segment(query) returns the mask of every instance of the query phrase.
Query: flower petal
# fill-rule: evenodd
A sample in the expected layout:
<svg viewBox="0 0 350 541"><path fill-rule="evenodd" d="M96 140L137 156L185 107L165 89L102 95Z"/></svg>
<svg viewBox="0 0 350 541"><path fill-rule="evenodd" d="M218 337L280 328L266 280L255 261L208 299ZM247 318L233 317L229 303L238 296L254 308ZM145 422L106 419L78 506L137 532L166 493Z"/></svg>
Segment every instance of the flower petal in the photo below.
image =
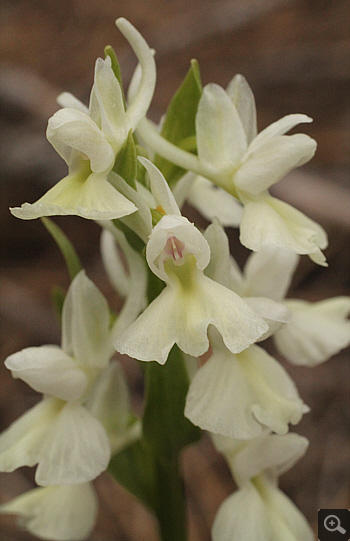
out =
<svg viewBox="0 0 350 541"><path fill-rule="evenodd" d="M296 134L289 136L280 136L266 140L255 152L250 151L245 155L243 163L237 171L234 177L234 184L237 189L252 194L259 194L277 182L291 170L304 164L312 158L316 150L316 142L311 138L304 134Z"/></svg>
<svg viewBox="0 0 350 541"><path fill-rule="evenodd" d="M266 331L268 327L264 321L248 307L248 305L233 292L204 276L197 278L196 287L183 290L180 285L167 286L161 293L115 342L115 346L118 351L140 360L148 361L155 360L162 364L166 361L169 351L176 342L181 350L195 357L200 356L208 350L209 344L207 331L210 324L216 327L228 348L234 352L241 351L247 347Z"/></svg>
<svg viewBox="0 0 350 541"><path fill-rule="evenodd" d="M259 251L250 255L244 268L244 275L245 279L244 296L261 297L266 297L278 302L282 300L286 295L296 268L300 258L293 252L272 246L266 246Z"/></svg>
<svg viewBox="0 0 350 541"><path fill-rule="evenodd" d="M94 479L107 468L110 459L111 451L107 434L101 423L90 414L85 407L77 404L66 404L58 414L54 417L40 449L35 479L38 485L45 486L80 484Z"/></svg>
<svg viewBox="0 0 350 541"><path fill-rule="evenodd" d="M230 254L230 251L228 238L222 226L215 220L213 223L208 226L204 233L204 235L210 247L211 253L210 263L205 270L205 274L210 278L216 281L240 295L241 295L244 290L244 280L240 268Z"/></svg>
<svg viewBox="0 0 350 541"><path fill-rule="evenodd" d="M71 108L64 108L56 112L49 120L47 131L47 137L49 141L68 164L70 164L71 158L71 148L89 158L92 171L96 173L100 173L111 169L115 160L115 155L111 146L104 135L92 119L85 113L80 110Z"/></svg>
<svg viewBox="0 0 350 541"><path fill-rule="evenodd" d="M300 398L296 387L294 383L282 366L264 350L253 344L250 348L237 355L242 369L245 373L254 394L254 401L251 408L257 420L262 424L268 427L273 431L280 435L288 433L288 423L297 424L300 420L304 412L309 411Z"/></svg>
<svg viewBox="0 0 350 541"><path fill-rule="evenodd" d="M59 347L53 346L29 347L8 357L5 362L5 366L11 371L14 378L19 378L25 382L38 392L54 396L63 400L70 401L78 399L86 389L88 381L86 375L66 353Z"/></svg>
<svg viewBox="0 0 350 541"><path fill-rule="evenodd" d="M97 516L98 504L96 493L91 483L84 484L36 488L0 506L0 513L19 514L19 525L36 537L55 541L80 541L86 539L93 530Z"/></svg>
<svg viewBox="0 0 350 541"><path fill-rule="evenodd" d="M148 173L150 180L150 184L152 193L158 205L163 209L166 214L181 216L180 211L173 195L163 175L152 162L142 157L138 158L141 163L146 169Z"/></svg>
<svg viewBox="0 0 350 541"><path fill-rule="evenodd" d="M230 82L226 90L227 94L228 94L237 110L246 134L248 145L257 136L257 129L256 108L254 95L246 79L238 73Z"/></svg>
<svg viewBox="0 0 350 541"><path fill-rule="evenodd" d="M229 97L221 87L215 84L209 84L203 89L203 93L199 102L196 118L196 128L198 155L201 162L213 171L225 172L233 168L244 153L247 147L247 142L246 135L241 120L237 111Z"/></svg>
<svg viewBox="0 0 350 541"><path fill-rule="evenodd" d="M267 298L259 297L250 297L244 298L245 302L258 314L259 314L268 325L268 330L259 339L259 341L263 341L276 332L282 326L291 320L291 314L289 309L284 305Z"/></svg>
<svg viewBox="0 0 350 541"><path fill-rule="evenodd" d="M282 539L271 537L272 532L265 506L258 492L251 483L244 487L225 499L221 505L213 523L212 532L212 537L213 541L272 541L282 541Z"/></svg>
<svg viewBox="0 0 350 541"><path fill-rule="evenodd" d="M312 122L312 118L308 117L307 115L301 114L290 114L285 116L277 121L273 123L263 130L257 135L249 147L247 152L254 152L269 139L283 135L297 125L301 123L308 123Z"/></svg>
<svg viewBox="0 0 350 541"><path fill-rule="evenodd" d="M189 204L195 208L206 218L211 221L215 218L218 218L223 226L227 226L238 227L242 218L243 210L242 205L230 194L203 177L197 176L195 179L189 192L187 200Z"/></svg>
<svg viewBox="0 0 350 541"><path fill-rule="evenodd" d="M82 177L79 173L68 175L52 188L34 204L24 203L21 207L11 208L10 210L13 215L22 219L33 219L44 216L65 215L76 215L84 218L96 220L102 220L117 219L132 213L137 210L134 204L117 191L106 179L104 174L99 175L93 173L86 177Z"/></svg>
<svg viewBox="0 0 350 541"><path fill-rule="evenodd" d="M169 282L169 277L164 268L164 262L162 259L164 249L169 237L174 236L185 245L185 253L193 254L195 258L197 268L202 270L208 265L210 258L210 251L208 243L198 229L183 216L171 215L164 215L154 228L147 244L146 253L147 262L153 273L167 283Z"/></svg>
<svg viewBox="0 0 350 541"><path fill-rule="evenodd" d="M276 482L279 476L293 467L296 462L305 454L309 443L307 439L296 434L290 433L282 436L274 434L266 434L245 443L246 444L233 454L225 454L235 479L239 487L243 487L248 482L259 475L265 472L268 476L272 483Z"/></svg>
<svg viewBox="0 0 350 541"><path fill-rule="evenodd" d="M56 100L59 105L63 108L71 108L79 110L83 112L84 113L89 114L89 109L78 99L72 94L68 92L63 92L58 96Z"/></svg>
<svg viewBox="0 0 350 541"><path fill-rule="evenodd" d="M60 400L53 398L45 398L20 417L5 430L0 436L0 471L11 472L22 466L33 466L38 463L40 451L44 440L54 418L60 410L63 404Z"/></svg>
<svg viewBox="0 0 350 541"><path fill-rule="evenodd" d="M69 355L73 356L81 367L104 367L108 363L110 351L109 310L108 304L105 298L92 281L88 279L84 271L81 271L75 278L71 284L64 303L62 317L62 348Z"/></svg>
<svg viewBox="0 0 350 541"><path fill-rule="evenodd" d="M214 353L211 357L196 373L190 385L186 400L185 415L194 424L213 433L228 436L232 438L243 439L254 438L262 433L263 427L256 419L252 413L251 406L254 400L249 384L236 358L229 352L225 353Z"/></svg>
<svg viewBox="0 0 350 541"><path fill-rule="evenodd" d="M272 528L272 534L271 539L278 541L297 541L301 540L306 541L314 541L315 538L312 529L301 512L289 498L280 490L272 486L268 492L268 501L267 508Z"/></svg>
<svg viewBox="0 0 350 541"><path fill-rule="evenodd" d="M294 364L300 365L313 366L325 361L350 344L350 321L346 319L350 312L350 297L338 297L315 303L298 300L288 300L284 302L292 313L292 319L290 323L279 330L274 337L275 344L284 357Z"/></svg>
<svg viewBox="0 0 350 541"><path fill-rule="evenodd" d="M115 155L120 149L127 138L128 128L127 121L123 101L122 91L119 82L114 73L111 66L111 60L108 55L105 60L98 58L95 65L94 83L91 94L89 107L90 115L92 119L100 129L105 136L107 140L113 148Z"/></svg>
<svg viewBox="0 0 350 541"><path fill-rule="evenodd" d="M321 250L327 246L327 237L323 228L296 209L285 203L267 195L256 200L247 202L244 208L243 216L240 228L240 239L243 245L254 251L258 251L265 246L275 246L289 250L299 254L307 254L315 261L323 266L327 265Z"/></svg>
<svg viewBox="0 0 350 541"><path fill-rule="evenodd" d="M146 309L121 335L117 336L114 342L114 346L119 353L126 354L135 359L146 361L157 360L160 364L164 364L172 347L176 341L177 299L174 290L167 286L161 293Z"/></svg>
<svg viewBox="0 0 350 541"><path fill-rule="evenodd" d="M127 445L141 436L141 423L132 413L130 402L129 392L125 377L120 363L112 362L101 374L92 390L89 400L86 406L93 416L101 422L105 429L109 438L112 454L119 452Z"/></svg>

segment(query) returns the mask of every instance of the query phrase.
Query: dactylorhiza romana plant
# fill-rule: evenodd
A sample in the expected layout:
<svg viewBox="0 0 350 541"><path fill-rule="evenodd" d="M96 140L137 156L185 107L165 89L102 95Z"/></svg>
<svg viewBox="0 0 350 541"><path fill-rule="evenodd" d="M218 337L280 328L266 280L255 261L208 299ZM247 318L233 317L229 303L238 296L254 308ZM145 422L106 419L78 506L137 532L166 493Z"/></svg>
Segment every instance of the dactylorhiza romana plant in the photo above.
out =
<svg viewBox="0 0 350 541"><path fill-rule="evenodd" d="M278 489L278 478L305 453L309 441L288 431L308 410L286 370L264 348L263 341L271 335L279 352L291 363L312 367L328 359L350 343L350 298L340 297L312 303L285 298L300 255L307 255L317 264L327 266L323 252L328 240L322 227L288 204L270 196L268 189L288 172L312 159L317 143L305 134L285 135L292 127L312 120L303 114L290 114L257 133L254 95L244 77L236 74L226 90L213 83L202 88L198 65L195 60L172 100L160 129L146 118L156 83L154 54L138 31L123 18L116 24L131 45L139 61L126 96L123 89L118 61L111 46L96 62L94 82L88 107L67 92L57 97L61 108L48 121L47 138L68 165L68 174L37 201L11 209L12 214L24 220L41 217L65 256L72 282L67 292L54 298L62 320L62 345L39 345L10 355L4 362L15 378L20 378L43 396L40 402L11 425L0 437L0 470L8 473L22 466L36 467L36 488L0 506L0 512L18 514L20 525L39 538L61 541L86 539L94 527L98 504L92 481L105 470L157 515L161 541L185 541L187 537L185 501L178 461L183 448L199 440L202 430L209 433L218 451L226 458L238 490L221 504L213 524L212 541L312 541L313 533L299 509ZM101 227L101 252L106 275L124 303L119 315L111 311L105 298L87 276L67 236L47 216L75 215L96 221ZM115 358L115 350L141 362L145 375L145 395L142 419L131 408L128 388L121 364ZM239 227L241 244L253 251L242 272L231 255L224 226ZM186 200L211 222L205 232L188 220L180 210Z"/></svg>

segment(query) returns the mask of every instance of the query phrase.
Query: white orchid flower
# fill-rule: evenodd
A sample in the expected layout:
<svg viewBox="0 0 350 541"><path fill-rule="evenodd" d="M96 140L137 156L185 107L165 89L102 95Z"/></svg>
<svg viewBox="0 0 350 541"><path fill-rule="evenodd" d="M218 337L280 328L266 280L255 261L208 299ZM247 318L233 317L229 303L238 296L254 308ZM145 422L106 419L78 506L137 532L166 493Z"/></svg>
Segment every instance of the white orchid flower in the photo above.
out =
<svg viewBox="0 0 350 541"><path fill-rule="evenodd" d="M235 291L243 297L256 296L262 295L283 304L291 313L291 320L279 329L275 329L273 336L276 347L283 356L293 364L310 366L314 366L328 359L350 344L350 321L347 319L350 313L350 297L337 297L317 302L285 298L299 260L297 255L279 248L267 247L258 253L250 254L242 274L236 267L231 267L231 274L235 274Z"/></svg>
<svg viewBox="0 0 350 541"><path fill-rule="evenodd" d="M212 325L217 328L228 348L235 353L243 350L268 330L267 324L236 294L205 276L203 272L210 260L210 249L208 243L195 226L182 216L168 185L159 171L144 158L142 162L147 168L150 176L151 190L159 207L164 215L152 231L146 249L146 258L149 266L153 273L166 283L166 287L161 293L131 325L116 339L115 346L118 351L140 360L148 361L155 360L162 364L166 362L169 351L175 343L186 353L197 357L208 350L209 344L207 333L208 326Z"/></svg>
<svg viewBox="0 0 350 541"><path fill-rule="evenodd" d="M212 533L213 541L272 541L314 541L314 535L304 516L295 505L278 487L278 477L293 466L295 462L301 458L307 449L308 441L304 438L295 434L290 434L283 436L264 434L259 438L243 443L232 440L215 438L214 441L227 460L239 489L225 500L220 507L213 524Z"/></svg>
<svg viewBox="0 0 350 541"><path fill-rule="evenodd" d="M47 138L69 167L69 174L51 189L34 204L25 203L20 207L11 209L12 214L23 219L31 219L43 216L60 215L76 215L93 220L108 220L120 218L135 212L137 208L128 198L118 192L109 181L108 176L112 169L117 155L126 139L130 130L135 130L139 121L146 113L153 95L156 75L152 51L135 28L126 19L118 19L117 24L120 30L129 41L139 60L142 71L141 80L138 91L129 107L125 111L121 87L112 69L110 57L97 59L95 67L95 76L88 109L70 94L65 93L59 97L59 102L65 107L55 113L48 123Z"/></svg>
<svg viewBox="0 0 350 541"><path fill-rule="evenodd" d="M38 538L56 541L80 541L88 538L94 527L97 516L98 508L97 496L91 482L73 485L39 487L19 496L0 506L0 513L18 515L18 522L20 526Z"/></svg>
<svg viewBox="0 0 350 541"><path fill-rule="evenodd" d="M27 348L6 358L5 364L15 378L19 378L44 395L41 401L12 424L0 437L0 470L10 472L23 465L32 466L38 464L35 478L38 485L46 486L72 484L79 484L93 479L107 468L111 453L110 445L105 428L83 405L96 378L108 364L110 353L109 309L106 300L82 270L72 282L64 303L62 319L62 348L53 345Z"/></svg>
<svg viewBox="0 0 350 541"><path fill-rule="evenodd" d="M316 149L316 142L305 134L284 135L299 123L311 122L311 118L301 114L288 115L268 127L256 136L256 117L254 97L249 85L241 75L237 75L230 83L226 92L217 84L210 84L205 87L199 103L196 119L196 129L198 153L199 160L208 171L208 178L217 179L217 183L239 199L244 206L240 230L240 241L249 249L256 251L267 245L279 246L300 254L307 254L318 264L325 265L325 259L321 251L327 246L327 236L320 226L289 205L273 198L267 190L291 170L304 164L312 158Z"/></svg>
<svg viewBox="0 0 350 541"><path fill-rule="evenodd" d="M205 430L233 438L240 439L249 439L261 435L267 428L281 435L288 433L289 423L296 425L308 409L300 398L295 384L281 365L263 349L258 346L253 345L240 353L234 354L227 349L220 338L212 332L210 336L212 355L199 369L191 381L186 400L185 415L194 424Z"/></svg>
<svg viewBox="0 0 350 541"><path fill-rule="evenodd" d="M227 236L224 230L219 223L216 221L206 228L204 235L209 244L211 252L211 258L210 263L205 271L206 275L238 294L264 319L269 326L268 331L258 340L264 340L282 326L291 320L291 314L288 308L276 300L264 294L265 291L249 294L243 284L244 279L234 259L230 254L229 244ZM270 271L266 268L266 274L269 276ZM267 276L264 274L263 279Z"/></svg>

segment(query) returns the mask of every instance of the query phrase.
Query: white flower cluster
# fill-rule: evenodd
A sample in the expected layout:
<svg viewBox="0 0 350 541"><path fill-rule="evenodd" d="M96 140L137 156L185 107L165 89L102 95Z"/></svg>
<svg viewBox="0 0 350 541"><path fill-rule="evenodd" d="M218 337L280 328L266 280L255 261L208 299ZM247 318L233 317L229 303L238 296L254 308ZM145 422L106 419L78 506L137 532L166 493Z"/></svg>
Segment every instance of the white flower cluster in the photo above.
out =
<svg viewBox="0 0 350 541"><path fill-rule="evenodd" d="M141 434L141 425L132 415L122 370L111 358L114 350L140 361L156 361L163 365L175 343L184 354L196 359L183 414L196 426L211 432L216 447L226 457L239 490L222 504L213 525L213 541L308 541L314 537L302 514L277 487L278 477L298 460L307 449L307 440L289 432L289 424L297 424L307 410L293 382L281 364L256 343L272 335L279 352L292 363L313 366L326 360L350 343L350 298L341 297L315 303L285 299L300 254L307 254L315 263L326 265L322 250L328 245L324 229L297 210L271 196L267 190L291 170L311 160L317 145L307 134L285 135L292 127L312 120L303 114L288 115L257 134L255 103L252 92L242 75L235 76L226 90L212 83L202 90L195 117L196 155L165 139L145 117L153 95L156 75L153 52L132 25L121 18L116 23L140 59L126 101L111 58L97 59L89 109L67 92L58 97L62 108L49 120L47 138L69 166L69 174L34 204L26 203L10 212L22 219L71 214L98 221L102 228L102 257L109 280L126 301L113 325L107 301L82 270L73 280L64 302L62 318L62 344L28 348L8 357L5 367L44 396L40 402L16 421L0 437L0 471L10 472L24 465L37 467L35 479L40 487L3 505L0 512L20 514L24 526L38 537L60 541L85 539L93 527L97 511L96 497L91 481L107 468L111 457ZM231 256L224 225L240 226L240 241L253 252L242 273ZM146 148L186 171L183 177L170 186L159 169L146 157ZM182 214L180 209L186 199L212 222L203 233ZM148 305L147 297L147 271L166 285ZM146 248L138 252L130 245L130 233ZM130 270L126 273L117 243ZM140 152L134 141L146 146ZM130 153L124 149L133 140Z"/></svg>

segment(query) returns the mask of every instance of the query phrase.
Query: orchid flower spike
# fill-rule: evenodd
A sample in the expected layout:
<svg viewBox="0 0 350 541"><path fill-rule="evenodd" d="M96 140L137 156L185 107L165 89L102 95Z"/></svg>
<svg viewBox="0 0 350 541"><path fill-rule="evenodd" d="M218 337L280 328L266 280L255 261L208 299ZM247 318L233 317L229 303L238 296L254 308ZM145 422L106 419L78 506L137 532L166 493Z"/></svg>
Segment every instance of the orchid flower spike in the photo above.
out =
<svg viewBox="0 0 350 541"><path fill-rule="evenodd" d="M219 451L224 454L238 487L237 491L222 503L215 518L212 529L212 535L213 541L278 541L314 541L314 536L312 530L305 518L295 505L278 487L278 480L279 476L290 469L304 454L308 446L308 440L296 434L288 434L283 436L264 434L258 438L245 442L223 438L214 437L214 442Z"/></svg>
<svg viewBox="0 0 350 541"><path fill-rule="evenodd" d="M152 192L164 215L152 231L146 249L146 258L151 271L167 284L161 293L146 309L115 341L115 346L118 351L140 360L148 361L155 360L162 364L166 362L169 351L175 343L187 354L198 356L208 351L209 343L207 334L208 326L212 325L217 328L229 350L236 353L246 348L268 330L267 324L241 299L233 292L203 274L210 260L210 247L200 231L181 214L173 196L164 178L154 165L143 160L148 169L150 176Z"/></svg>
<svg viewBox="0 0 350 541"><path fill-rule="evenodd" d="M93 220L107 220L116 219L134 213L137 209L133 202L116 190L109 181L108 176L114 165L116 157L127 137L130 130L134 131L141 118L146 114L154 92L156 75L153 53L137 30L126 19L118 19L117 25L132 46L140 62L142 73L139 89L130 106L125 110L123 100L122 89L113 71L109 55L105 60L100 58L96 60L94 81L88 109L73 96L65 92L57 99L63 107L50 118L47 130L47 138L69 167L69 173L34 204L25 203L20 207L10 209L14 216L24 219L32 219L44 216L59 215L76 215Z"/></svg>
<svg viewBox="0 0 350 541"><path fill-rule="evenodd" d="M205 166L209 178L239 199L244 206L242 220L240 226L240 239L243 245L254 251L259 251L263 246L272 245L287 249L299 254L308 254L312 260L321 265L326 265L321 249L327 247L327 237L323 228L289 205L276 199L269 194L268 189L277 182L291 170L304 164L312 158L316 149L316 142L305 134L284 135L297 124L312 122L310 117L300 114L289 115L272 124L257 135L255 102L253 94L246 80L240 75L236 75L231 82L226 91L216 84L210 84L205 87L199 103L196 119L196 130L199 161Z"/></svg>
<svg viewBox="0 0 350 541"><path fill-rule="evenodd" d="M82 270L73 281L68 291L64 304L62 318L62 347L52 345L37 347L30 347L12 355L6 359L5 364L15 378L19 378L44 395L41 401L12 424L0 437L0 471L10 472L23 465L32 466L38 464L35 479L38 484L44 486L79 484L92 480L107 468L111 454L111 448L107 433L101 422L94 417L84 405L97 377L108 365L110 353L109 309L106 300Z"/></svg>

